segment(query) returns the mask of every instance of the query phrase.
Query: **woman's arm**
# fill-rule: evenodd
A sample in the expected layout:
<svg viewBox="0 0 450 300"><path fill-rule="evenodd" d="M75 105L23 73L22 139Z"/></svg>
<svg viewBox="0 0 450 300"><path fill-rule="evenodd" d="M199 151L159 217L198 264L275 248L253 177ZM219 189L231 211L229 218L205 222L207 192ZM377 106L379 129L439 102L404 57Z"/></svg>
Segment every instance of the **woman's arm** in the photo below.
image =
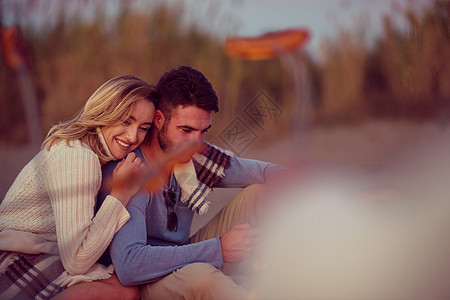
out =
<svg viewBox="0 0 450 300"><path fill-rule="evenodd" d="M58 246L62 262L66 270L71 274L83 274L91 268L108 246L113 236L126 222L129 218L129 214L120 201L108 195L94 218L94 208L96 196L101 183L101 170L99 160L93 152L76 143L72 147L62 145L55 150L48 162L45 184L51 201L54 213Z"/></svg>

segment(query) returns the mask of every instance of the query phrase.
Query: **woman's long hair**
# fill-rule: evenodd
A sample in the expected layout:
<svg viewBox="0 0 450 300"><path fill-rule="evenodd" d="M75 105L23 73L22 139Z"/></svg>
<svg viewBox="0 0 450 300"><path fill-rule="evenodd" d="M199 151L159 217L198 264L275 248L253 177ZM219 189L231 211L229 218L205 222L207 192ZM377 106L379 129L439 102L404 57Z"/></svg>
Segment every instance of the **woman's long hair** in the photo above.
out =
<svg viewBox="0 0 450 300"><path fill-rule="evenodd" d="M50 149L54 142L58 140L65 140L67 143L72 140L80 140L89 146L98 156L101 163L108 161L109 157L102 144L98 136L97 129L106 126L112 126L120 124L127 120L130 116L134 106L137 100L145 99L153 103L157 106L160 96L156 88L148 83L134 76L128 75L113 78L106 82L95 91L88 100L83 108L71 119L53 126L50 130L41 147Z"/></svg>

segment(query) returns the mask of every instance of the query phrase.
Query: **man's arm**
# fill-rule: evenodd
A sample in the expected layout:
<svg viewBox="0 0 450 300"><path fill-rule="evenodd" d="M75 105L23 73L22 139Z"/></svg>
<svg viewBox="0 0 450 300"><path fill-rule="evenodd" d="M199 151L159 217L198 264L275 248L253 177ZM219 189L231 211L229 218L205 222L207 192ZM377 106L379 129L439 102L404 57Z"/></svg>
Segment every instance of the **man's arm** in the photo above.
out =
<svg viewBox="0 0 450 300"><path fill-rule="evenodd" d="M226 188L235 188L246 187L252 184L261 183L269 183L280 178L278 177L287 171L287 169L281 166L274 164L257 160L234 157L230 157L230 167L224 170L225 174L225 177L219 180L213 187Z"/></svg>
<svg viewBox="0 0 450 300"><path fill-rule="evenodd" d="M127 206L130 215L130 219L116 234L111 244L110 249L111 257L118 277L121 283L125 285L135 285L153 282L165 275L188 264L196 262L203 262L208 263L218 268L223 267L223 262L221 244L219 238L212 239L198 243L180 246L153 246L147 244L146 219L146 209L149 202L149 195L145 193L140 193L131 199Z"/></svg>

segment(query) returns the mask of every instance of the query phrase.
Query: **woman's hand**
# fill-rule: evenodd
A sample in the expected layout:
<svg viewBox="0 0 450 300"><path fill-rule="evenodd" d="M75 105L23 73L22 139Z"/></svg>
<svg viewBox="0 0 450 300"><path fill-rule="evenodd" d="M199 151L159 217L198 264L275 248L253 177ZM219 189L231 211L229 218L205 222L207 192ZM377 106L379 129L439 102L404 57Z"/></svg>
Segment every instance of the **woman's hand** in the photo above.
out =
<svg viewBox="0 0 450 300"><path fill-rule="evenodd" d="M140 184L140 180L135 179L141 174L143 169L145 166L140 157L136 157L135 153L131 151L122 161L118 163L113 172L112 179L112 187L110 195L116 198L125 206L131 198L139 191L143 184Z"/></svg>

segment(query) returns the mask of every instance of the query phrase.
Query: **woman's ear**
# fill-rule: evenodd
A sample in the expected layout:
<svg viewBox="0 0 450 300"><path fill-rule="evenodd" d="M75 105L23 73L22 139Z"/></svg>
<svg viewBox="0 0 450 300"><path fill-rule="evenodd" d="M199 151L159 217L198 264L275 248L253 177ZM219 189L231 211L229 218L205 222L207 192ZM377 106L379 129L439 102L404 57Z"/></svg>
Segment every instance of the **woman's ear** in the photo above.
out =
<svg viewBox="0 0 450 300"><path fill-rule="evenodd" d="M159 130L161 130L164 124L165 120L165 118L162 112L158 109L157 108L154 115L153 122L154 126Z"/></svg>

